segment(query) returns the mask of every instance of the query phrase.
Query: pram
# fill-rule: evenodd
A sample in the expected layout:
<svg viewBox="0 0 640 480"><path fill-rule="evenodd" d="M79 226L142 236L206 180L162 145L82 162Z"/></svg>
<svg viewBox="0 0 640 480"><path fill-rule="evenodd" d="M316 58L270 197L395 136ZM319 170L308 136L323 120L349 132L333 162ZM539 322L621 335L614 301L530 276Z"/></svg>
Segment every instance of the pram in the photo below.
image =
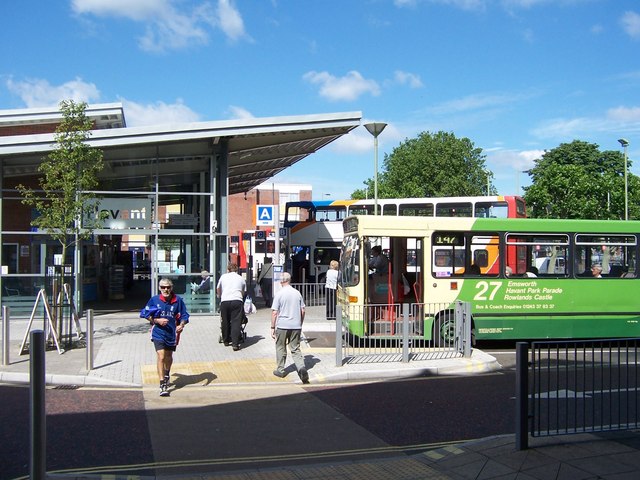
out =
<svg viewBox="0 0 640 480"><path fill-rule="evenodd" d="M241 324L240 343L244 343L246 341L247 335L246 330L246 326L248 322L248 318L246 314L243 312L243 318ZM223 343L222 328L222 319L221 317L220 324L220 333L218 341L219 343Z"/></svg>

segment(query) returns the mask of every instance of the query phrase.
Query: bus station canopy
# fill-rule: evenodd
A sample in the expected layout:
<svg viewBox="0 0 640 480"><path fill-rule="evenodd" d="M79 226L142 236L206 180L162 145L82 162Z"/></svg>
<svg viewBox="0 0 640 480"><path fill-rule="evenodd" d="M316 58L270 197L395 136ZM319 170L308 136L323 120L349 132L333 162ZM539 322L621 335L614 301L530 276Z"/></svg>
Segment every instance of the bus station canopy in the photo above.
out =
<svg viewBox="0 0 640 480"><path fill-rule="evenodd" d="M246 119L133 127L112 128L93 130L87 144L103 149L105 168L99 177L110 180L116 190L148 190L150 182L157 173L162 188L167 190L201 182L201 173L210 170L210 159L213 154L226 151L228 160L229 194L246 192L257 186L360 125L361 112L340 113ZM24 135L0 136L0 157L4 178L34 175L43 158L56 147L53 133Z"/></svg>

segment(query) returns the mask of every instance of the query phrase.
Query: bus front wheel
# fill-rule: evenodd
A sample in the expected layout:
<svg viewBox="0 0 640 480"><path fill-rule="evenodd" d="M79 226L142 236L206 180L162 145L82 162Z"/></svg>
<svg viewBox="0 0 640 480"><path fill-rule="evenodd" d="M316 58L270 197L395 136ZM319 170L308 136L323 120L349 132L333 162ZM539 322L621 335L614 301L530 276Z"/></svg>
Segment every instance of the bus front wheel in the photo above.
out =
<svg viewBox="0 0 640 480"><path fill-rule="evenodd" d="M456 336L454 316L453 312L443 312L437 316L434 322L432 339L434 347L441 347L454 345Z"/></svg>

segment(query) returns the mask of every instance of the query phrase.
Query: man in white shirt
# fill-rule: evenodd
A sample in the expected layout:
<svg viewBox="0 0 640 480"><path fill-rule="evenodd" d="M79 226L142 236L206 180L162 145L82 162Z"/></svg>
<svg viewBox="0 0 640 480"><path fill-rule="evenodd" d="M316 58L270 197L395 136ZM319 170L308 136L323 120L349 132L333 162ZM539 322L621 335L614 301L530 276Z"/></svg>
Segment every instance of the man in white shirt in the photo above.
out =
<svg viewBox="0 0 640 480"><path fill-rule="evenodd" d="M217 294L221 300L220 308L222 337L225 346L232 345L234 351L238 351L240 348L242 320L244 315L243 306L244 297L246 290L246 281L237 273L238 267L236 263L229 263L227 269L229 271L221 276L217 284Z"/></svg>

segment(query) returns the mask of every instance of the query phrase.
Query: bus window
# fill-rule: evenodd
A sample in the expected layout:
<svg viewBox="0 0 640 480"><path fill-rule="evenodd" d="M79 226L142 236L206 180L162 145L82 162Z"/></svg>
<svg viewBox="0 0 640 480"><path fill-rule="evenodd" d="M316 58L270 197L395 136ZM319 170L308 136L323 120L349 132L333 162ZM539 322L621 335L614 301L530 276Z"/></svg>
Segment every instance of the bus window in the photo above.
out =
<svg viewBox="0 0 640 480"><path fill-rule="evenodd" d="M486 268L489 264L488 260L489 254L486 249L480 249L473 252L473 264L478 266L480 268Z"/></svg>
<svg viewBox="0 0 640 480"><path fill-rule="evenodd" d="M434 250L434 261L433 272L436 277L451 276L455 274L461 274L464 272L465 258L465 253L463 248L454 249L452 248L441 248Z"/></svg>
<svg viewBox="0 0 640 480"><path fill-rule="evenodd" d="M515 217L520 218L526 218L526 208L525 203L523 199L519 197L515 197ZM512 216L511 214L510 217Z"/></svg>
<svg viewBox="0 0 640 480"><path fill-rule="evenodd" d="M507 264L511 266L515 275L538 276L553 276L566 277L570 274L566 264L568 256L569 236L564 234L533 235L529 234L506 234L506 240Z"/></svg>
<svg viewBox="0 0 640 480"><path fill-rule="evenodd" d="M395 204L384 204L382 210L382 215L395 216L397 216L397 208Z"/></svg>
<svg viewBox="0 0 640 480"><path fill-rule="evenodd" d="M399 216L422 216L433 217L433 204L424 203L426 204L399 204Z"/></svg>
<svg viewBox="0 0 640 480"><path fill-rule="evenodd" d="M325 207L327 208L318 207L315 212L315 221L339 221L345 218L346 211L346 207L343 206L337 207Z"/></svg>
<svg viewBox="0 0 640 480"><path fill-rule="evenodd" d="M317 248L314 252L314 264L319 265L328 265L333 260L339 260L340 254L340 248Z"/></svg>
<svg viewBox="0 0 640 480"><path fill-rule="evenodd" d="M469 201L469 203L457 202L459 203L440 203L436 205L436 217L472 217L472 205Z"/></svg>
<svg viewBox="0 0 640 480"><path fill-rule="evenodd" d="M576 237L576 271L577 275L585 277L591 277L591 267L596 266L601 268L603 277L614 277L618 278L625 277L634 276L634 274L629 275L630 265L635 265L635 251L636 237L632 235L604 236L594 236L577 234Z"/></svg>
<svg viewBox="0 0 640 480"><path fill-rule="evenodd" d="M451 267L453 262L451 258L452 256L452 250L443 250L441 249L434 252L434 265L437 267Z"/></svg>
<svg viewBox="0 0 640 480"><path fill-rule="evenodd" d="M509 208L507 202L478 202L475 206L474 216L480 218L509 218Z"/></svg>
<svg viewBox="0 0 640 480"><path fill-rule="evenodd" d="M339 267L341 274L340 276L342 284L347 287L358 285L360 281L359 258L360 249L357 235L349 235L344 237L342 252L340 259L340 267Z"/></svg>
<svg viewBox="0 0 640 480"><path fill-rule="evenodd" d="M348 216L359 215L374 215L374 205L354 204L349 206ZM379 206L378 209L379 211Z"/></svg>
<svg viewBox="0 0 640 480"><path fill-rule="evenodd" d="M499 236L495 234L472 235L469 241L471 257L471 264L480 268L480 273L484 275L497 275L499 271Z"/></svg>

